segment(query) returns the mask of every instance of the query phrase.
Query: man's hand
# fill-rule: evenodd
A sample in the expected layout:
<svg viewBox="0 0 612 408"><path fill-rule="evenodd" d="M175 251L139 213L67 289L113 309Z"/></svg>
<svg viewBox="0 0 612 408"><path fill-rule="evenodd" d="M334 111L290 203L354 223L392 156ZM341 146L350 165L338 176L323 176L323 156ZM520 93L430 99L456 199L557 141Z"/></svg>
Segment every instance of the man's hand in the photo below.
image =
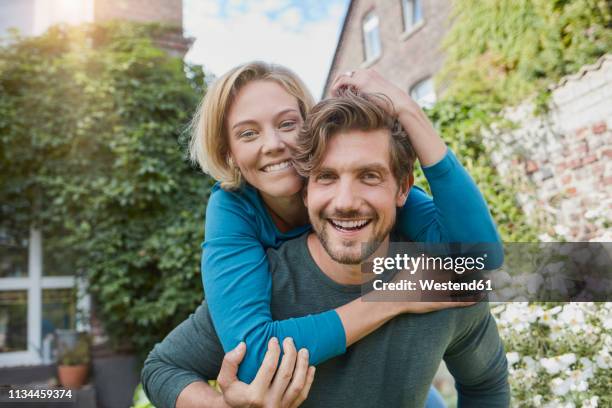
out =
<svg viewBox="0 0 612 408"><path fill-rule="evenodd" d="M251 384L241 383L237 377L238 367L246 352L246 345L242 342L233 350L227 353L224 357L217 381L223 393L224 400L229 407L238 408L246 407L285 408L291 408L298 407L307 397L314 378L315 366L308 367L308 352L305 348L297 352L291 338L286 338L283 343L284 354L277 371L277 364L280 354L280 347L276 338L272 338L268 344L268 350L255 378Z"/></svg>

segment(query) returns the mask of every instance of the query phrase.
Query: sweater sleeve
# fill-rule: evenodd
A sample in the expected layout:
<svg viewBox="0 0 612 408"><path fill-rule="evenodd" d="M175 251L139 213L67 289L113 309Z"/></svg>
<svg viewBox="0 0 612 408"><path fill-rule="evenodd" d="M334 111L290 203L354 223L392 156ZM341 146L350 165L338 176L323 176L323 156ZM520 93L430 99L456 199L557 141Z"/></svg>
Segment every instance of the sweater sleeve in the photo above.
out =
<svg viewBox="0 0 612 408"><path fill-rule="evenodd" d="M346 351L346 339L343 325L335 310L281 321L273 321L270 309L272 283L265 249L259 238L254 214L244 207L244 203L221 191L211 195L207 209L204 248L202 260L202 273L207 302L215 329L226 352L234 348L242 340L247 344L246 354L240 366L238 375L241 381L249 383L253 380L263 360L269 339L276 336L281 343L285 337L292 337L297 349L304 348L309 350L309 363L315 365Z"/></svg>
<svg viewBox="0 0 612 408"><path fill-rule="evenodd" d="M167 335L162 342L158 343L150 353L145 361L141 374L141 380L146 394L152 403L158 408L174 408L179 395L186 386L194 382L211 380L217 378L224 354L210 319L206 302L204 302L196 311Z"/></svg>
<svg viewBox="0 0 612 408"><path fill-rule="evenodd" d="M488 303L483 302L465 309L457 309L453 311L458 317L456 321L454 338L449 345L444 356L445 362L450 372L454 376L458 396L457 407L462 408L476 408L481 407L506 408L510 406L510 391L508 381L508 367L503 345L500 339L494 318L489 311Z"/></svg>
<svg viewBox="0 0 612 408"><path fill-rule="evenodd" d="M422 168L431 188L433 199L428 196L423 190L417 187L412 188L406 203L399 213L398 222L399 231L415 242L472 243L479 243L478 248L471 248L467 246L471 250L479 249L488 253L488 268L493 269L501 265L503 258L503 251L495 223L490 214L487 204L477 186L466 170L460 163L452 151L448 149L445 155L438 163Z"/></svg>

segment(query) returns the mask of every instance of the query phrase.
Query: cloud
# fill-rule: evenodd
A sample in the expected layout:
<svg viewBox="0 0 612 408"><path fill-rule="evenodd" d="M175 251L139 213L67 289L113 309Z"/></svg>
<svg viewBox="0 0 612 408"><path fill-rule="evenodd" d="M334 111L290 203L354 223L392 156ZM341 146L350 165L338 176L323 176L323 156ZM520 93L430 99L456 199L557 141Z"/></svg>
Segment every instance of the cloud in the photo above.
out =
<svg viewBox="0 0 612 408"><path fill-rule="evenodd" d="M206 69L218 76L236 65L252 60L260 60L282 64L293 70L302 78L316 98L320 96L334 52L346 5L346 0L338 0L334 2L316 2L327 3L325 14L321 12L322 8L314 11L309 9L310 16L305 14L304 3L291 0L267 0L260 2L244 2L240 0L191 0L185 2L184 24L187 35L195 37L196 41L187 56L188 61L204 65ZM313 18L318 13L320 18Z"/></svg>

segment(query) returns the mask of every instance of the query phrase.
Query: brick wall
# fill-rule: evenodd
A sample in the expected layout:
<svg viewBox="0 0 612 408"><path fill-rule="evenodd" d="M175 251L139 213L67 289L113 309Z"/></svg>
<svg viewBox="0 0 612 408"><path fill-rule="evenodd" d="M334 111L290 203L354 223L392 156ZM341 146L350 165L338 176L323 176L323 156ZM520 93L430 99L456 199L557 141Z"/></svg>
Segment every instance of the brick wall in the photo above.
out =
<svg viewBox="0 0 612 408"><path fill-rule="evenodd" d="M523 183L519 199L530 216L544 220L544 228L549 236L560 236L570 241L612 240L608 224L612 219L612 102L612 54L601 58L597 63L583 68L576 74L565 78L553 89L550 115L544 118L536 117L532 114L533 105L527 102L516 108L507 110L506 117L519 124L519 128L511 132L495 132L485 138L492 149L493 158L500 173Z"/></svg>
<svg viewBox="0 0 612 408"><path fill-rule="evenodd" d="M182 0L94 0L94 21L100 21L120 19L143 22L161 22L175 25L182 29Z"/></svg>
<svg viewBox="0 0 612 408"><path fill-rule="evenodd" d="M443 61L443 54L440 49L440 44L449 27L449 18L452 3L448 0L438 0L422 1L424 21L422 25L409 33L404 33L401 0L353 0L347 16L341 41L337 49L328 80L332 81L336 74L361 67L372 67L394 83L407 91L420 80L433 75L441 68ZM361 26L363 19L371 10L378 14L382 53L379 59L368 65L363 64L365 57ZM325 94L328 92L326 85Z"/></svg>
<svg viewBox="0 0 612 408"><path fill-rule="evenodd" d="M126 20L140 22L160 22L177 28L172 32L168 32L161 36L155 39L156 44L170 54L174 56L182 58L187 52L193 42L193 38L185 38L183 35L182 10L182 0L94 0L94 21L119 20Z"/></svg>

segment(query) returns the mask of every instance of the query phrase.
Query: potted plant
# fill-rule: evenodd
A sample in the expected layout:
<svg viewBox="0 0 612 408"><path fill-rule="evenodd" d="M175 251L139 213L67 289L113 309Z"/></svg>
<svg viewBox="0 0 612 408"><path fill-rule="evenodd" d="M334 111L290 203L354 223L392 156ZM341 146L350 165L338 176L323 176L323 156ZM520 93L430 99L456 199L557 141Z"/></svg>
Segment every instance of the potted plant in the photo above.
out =
<svg viewBox="0 0 612 408"><path fill-rule="evenodd" d="M90 359L90 339L88 334L71 330L57 330L58 350L58 375L61 385L67 388L79 388L85 383L89 369Z"/></svg>

